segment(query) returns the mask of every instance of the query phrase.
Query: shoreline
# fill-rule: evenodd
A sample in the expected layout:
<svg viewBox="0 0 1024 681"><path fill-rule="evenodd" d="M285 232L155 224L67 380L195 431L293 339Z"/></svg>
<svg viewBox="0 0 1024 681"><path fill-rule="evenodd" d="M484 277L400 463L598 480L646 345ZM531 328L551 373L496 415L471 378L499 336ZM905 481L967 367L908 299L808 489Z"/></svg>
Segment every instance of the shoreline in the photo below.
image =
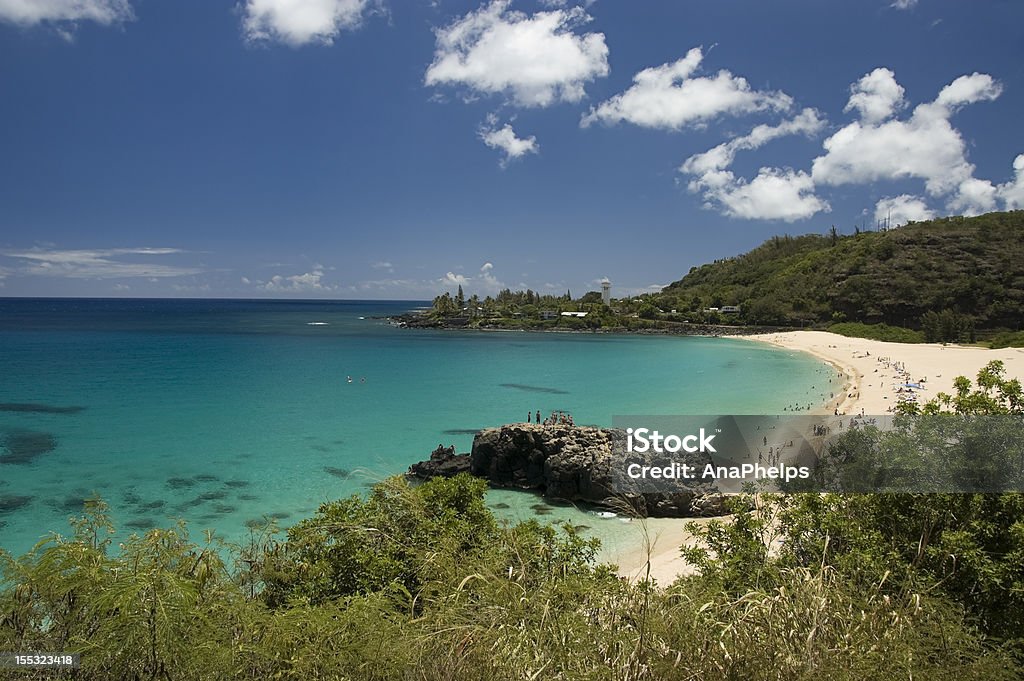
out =
<svg viewBox="0 0 1024 681"><path fill-rule="evenodd" d="M889 414L901 398L913 395L921 403L931 400L940 392L954 394L953 379L963 375L974 381L979 370L993 360L1002 360L1008 378L1024 378L1024 348L993 349L971 346L899 343L844 336L824 331L738 327L716 327L713 333L701 333L698 325L679 329L652 329L474 328L444 325L431 327L435 330L454 331L631 335L662 335L730 338L768 344L785 351L805 353L832 367L840 379L834 397L804 413L816 415L856 415L877 416ZM688 517L635 519L630 523L629 538L613 547L603 547L598 560L618 565L618 575L632 581L649 577L665 588L681 575L693 574L694 568L680 556L681 545L692 545L693 537L685 526L692 521L702 525L716 518ZM919 384L922 388L897 392L907 382Z"/></svg>
<svg viewBox="0 0 1024 681"><path fill-rule="evenodd" d="M842 394L810 413L828 414L838 410L840 415L864 413L869 416L886 415L898 402L900 397L912 394L896 392L908 377L923 387L913 393L923 403L935 398L939 391L954 395L953 382L958 375L974 380L979 370L995 359L1004 362L1007 378L1024 378L1024 348L1004 348L996 350L978 347L937 344L907 344L848 337L828 332L796 330L740 337L753 342L766 343L784 350L807 353L834 367L844 380ZM688 522L707 523L709 518L651 518L644 520L651 546L648 554L647 543L642 535L605 558L619 565L618 575L631 580L645 579L650 561L649 576L664 588L680 576L694 573L694 568L683 559L678 549L694 539L685 527Z"/></svg>
<svg viewBox="0 0 1024 681"><path fill-rule="evenodd" d="M637 581L650 578L663 588L668 587L679 577L694 574L697 569L684 559L680 551L683 545L693 545L695 539L686 527L690 523L705 525L715 520L727 522L730 516L712 517L670 518L648 518L632 520L631 524L637 536L616 550L602 551L601 559L618 565L617 575L630 581Z"/></svg>
<svg viewBox="0 0 1024 681"><path fill-rule="evenodd" d="M828 403L826 407L829 411L838 408L840 415L858 413L862 410L865 415L884 415L890 413L900 398L913 398L923 403L935 398L939 392L954 395L953 380L963 375L973 382L980 370L995 359L1004 363L1007 378L1024 378L1024 348L1008 348L994 349L938 343L922 344L908 344L849 337L823 331L806 331L802 330L747 336L746 340L770 344L786 350L808 353L837 368L848 380L842 397ZM908 382L922 387L899 390Z"/></svg>

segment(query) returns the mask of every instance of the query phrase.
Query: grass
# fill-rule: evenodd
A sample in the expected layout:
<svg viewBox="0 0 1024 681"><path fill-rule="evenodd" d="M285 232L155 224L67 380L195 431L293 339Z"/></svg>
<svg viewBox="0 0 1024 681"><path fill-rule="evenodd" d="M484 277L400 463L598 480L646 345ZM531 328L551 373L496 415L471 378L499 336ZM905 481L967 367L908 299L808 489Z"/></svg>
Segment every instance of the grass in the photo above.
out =
<svg viewBox="0 0 1024 681"><path fill-rule="evenodd" d="M884 324L867 324L856 322L842 322L829 325L828 331L844 336L864 338L888 342L911 343L923 343L925 339L921 332L906 328Z"/></svg>

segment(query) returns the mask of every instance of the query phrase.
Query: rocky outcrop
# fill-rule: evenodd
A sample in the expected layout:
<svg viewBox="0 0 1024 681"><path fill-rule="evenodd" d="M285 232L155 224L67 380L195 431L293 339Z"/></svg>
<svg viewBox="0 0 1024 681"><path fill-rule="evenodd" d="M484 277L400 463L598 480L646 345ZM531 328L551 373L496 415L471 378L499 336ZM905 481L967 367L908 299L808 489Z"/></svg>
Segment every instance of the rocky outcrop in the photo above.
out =
<svg viewBox="0 0 1024 681"><path fill-rule="evenodd" d="M455 454L454 448L439 448L432 453L430 460L414 464L409 473L423 479L438 476L449 476L465 470L476 476L487 479L493 486L541 491L546 498L592 504L620 511L630 510L642 516L677 517L723 515L725 496L711 489L689 488L685 491L665 492L625 492L612 467L622 465L621 458L626 434L619 430L565 425L513 424L481 431L475 436L471 454Z"/></svg>
<svg viewBox="0 0 1024 681"><path fill-rule="evenodd" d="M440 445L431 454L430 459L413 464L409 470L408 474L424 480L436 477L452 477L460 473L470 472L470 456L466 454L456 454L454 446L446 447Z"/></svg>
<svg viewBox="0 0 1024 681"><path fill-rule="evenodd" d="M587 427L516 424L481 431L474 439L471 456L471 474L488 479L495 486L542 490L551 498L591 501L602 500L612 495L610 470L613 431Z"/></svg>

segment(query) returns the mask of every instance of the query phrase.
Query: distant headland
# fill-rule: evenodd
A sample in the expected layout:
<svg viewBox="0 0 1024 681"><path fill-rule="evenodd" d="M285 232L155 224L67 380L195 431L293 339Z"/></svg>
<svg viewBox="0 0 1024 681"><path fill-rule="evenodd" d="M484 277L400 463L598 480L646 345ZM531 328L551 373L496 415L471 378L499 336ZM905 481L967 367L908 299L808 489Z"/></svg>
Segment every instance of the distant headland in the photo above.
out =
<svg viewBox="0 0 1024 681"><path fill-rule="evenodd" d="M847 336L906 343L941 342L979 344L991 348L1024 346L1024 210L969 217L946 217L884 230L841 234L834 226L827 235L775 236L748 253L692 268L686 276L656 292L615 298L611 282L602 280L602 291L590 291L579 297L505 289L492 296L466 295L462 288L436 296L429 310L392 318L397 325L413 328L605 332L717 336L740 336L800 329L825 330Z"/></svg>

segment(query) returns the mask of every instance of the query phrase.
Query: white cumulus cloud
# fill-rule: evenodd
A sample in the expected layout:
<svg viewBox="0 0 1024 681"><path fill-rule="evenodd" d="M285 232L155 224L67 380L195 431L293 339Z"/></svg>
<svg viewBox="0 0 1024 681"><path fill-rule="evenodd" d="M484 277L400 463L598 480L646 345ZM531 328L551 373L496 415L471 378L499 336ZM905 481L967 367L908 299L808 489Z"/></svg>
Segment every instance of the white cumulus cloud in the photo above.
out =
<svg viewBox="0 0 1024 681"><path fill-rule="evenodd" d="M861 119L840 129L823 143L826 153L813 161L812 176L816 183L830 185L916 178L924 180L927 193L935 197L955 192L973 175L974 166L966 160L966 146L958 130L948 120L962 105L997 98L1002 88L989 75L976 73L958 78L943 89L934 102L918 105L907 120L888 119L902 100L902 87L894 91L895 79L890 80L891 72L881 69L866 76L855 86L846 110L857 109Z"/></svg>
<svg viewBox="0 0 1024 681"><path fill-rule="evenodd" d="M887 68L878 68L862 77L858 82L851 86L851 95L844 111L848 112L855 109L859 112L861 120L867 123L876 123L887 119L905 106L904 89L895 79L895 74Z"/></svg>
<svg viewBox="0 0 1024 681"><path fill-rule="evenodd" d="M907 194L884 198L877 202L874 215L876 223L885 223L891 226L903 225L911 221L924 221L935 217L935 212L928 208L924 200L920 197Z"/></svg>
<svg viewBox="0 0 1024 681"><path fill-rule="evenodd" d="M756 149L779 137L799 134L811 136L820 132L826 123L815 109L806 108L795 117L776 125L758 125L748 134L734 139L687 159L678 170L682 173L695 176L688 184L690 192L703 194L705 208L716 210L728 216L746 219L781 219L788 222L804 219L822 211L830 211L829 204L814 194L814 183L807 173L790 169L762 168L751 182L737 177L728 169L732 164L738 151Z"/></svg>
<svg viewBox="0 0 1024 681"><path fill-rule="evenodd" d="M971 216L989 212L997 209L997 188L989 181L971 177L961 182L956 192L947 203L947 208L954 213Z"/></svg>
<svg viewBox="0 0 1024 681"><path fill-rule="evenodd" d="M271 292L297 293L310 292L323 292L334 290L334 286L327 285L323 282L324 274L324 269L323 265L315 264L311 271L301 274L288 276L276 275L262 285L264 289Z"/></svg>
<svg viewBox="0 0 1024 681"><path fill-rule="evenodd" d="M494 266L491 262L486 262L479 268L479 274L475 276L468 276L449 271L437 281L441 286L453 290L458 286L462 286L466 296L474 294L482 296L495 294L507 286L493 274Z"/></svg>
<svg viewBox="0 0 1024 681"><path fill-rule="evenodd" d="M1015 175L1014 179L1002 185L998 189L998 193L1000 197L1004 202L1007 210L1024 209L1024 153L1016 157L1013 163L1013 167L1015 171Z"/></svg>
<svg viewBox="0 0 1024 681"><path fill-rule="evenodd" d="M1000 200L1005 210L1015 210L1024 208L1024 153L1016 157L1013 163L1014 177L1005 183L996 185L990 181L971 177L960 184L956 194L947 202L947 207L951 212L970 216L999 209Z"/></svg>
<svg viewBox="0 0 1024 681"><path fill-rule="evenodd" d="M576 29L592 19L582 8L576 7L539 12L532 15L509 10L509 0L494 0L436 32L435 57L425 73L426 86L452 85L465 87L475 93L488 95L507 94L517 106L544 107L562 101L577 102L585 95L585 84L608 73L608 50L602 33L577 33Z"/></svg>
<svg viewBox="0 0 1024 681"><path fill-rule="evenodd" d="M941 110L936 115L952 113L961 106L981 101L990 101L999 97L1002 91L1002 86L989 75L976 72L970 75L961 76L942 89L934 104Z"/></svg>
<svg viewBox="0 0 1024 681"><path fill-rule="evenodd" d="M970 216L1001 208L1013 209L1024 204L1024 154L1014 161L1015 177L1002 185L974 177L975 166L967 159L965 140L949 119L963 106L999 98L1003 87L988 74L976 73L960 76L941 89L934 101L918 104L906 118L899 115L906 107L904 92L890 69L877 68L850 86L850 95L844 111L855 113L858 118L823 140L824 153L813 160L811 172L762 168L752 181L737 179L729 169L738 150L755 149L784 134L814 135L825 126L817 112L808 108L795 118L774 126L758 125L750 133L688 158L678 171L695 177L687 184L691 192L702 192L706 206L736 217L797 219L830 209L827 201L815 195L822 187L915 179L922 180L927 197L943 201L948 211ZM876 217L894 215L893 224L935 216L923 198L908 194L882 199L876 206ZM789 210L763 194L771 187L790 202Z"/></svg>
<svg viewBox="0 0 1024 681"><path fill-rule="evenodd" d="M510 161L531 153L538 153L540 148L535 137L521 138L517 136L511 124L507 123L499 129L497 125L497 118L492 115L487 118L487 123L481 127L478 133L481 140L490 148L502 151L505 156L498 162L504 169Z"/></svg>
<svg viewBox="0 0 1024 681"><path fill-rule="evenodd" d="M67 22L92 21L105 26L132 20L134 16L132 8L128 0L0 0L0 19L20 25L30 26L45 22Z"/></svg>
<svg viewBox="0 0 1024 681"><path fill-rule="evenodd" d="M814 182L806 172L789 169L761 168L755 178L749 181L735 177L731 171L725 170L711 171L690 182L689 187L692 192L702 192L705 202L705 208L717 210L726 216L745 219L779 219L790 222L807 218L819 212L827 212L831 210L828 202L814 195Z"/></svg>
<svg viewBox="0 0 1024 681"><path fill-rule="evenodd" d="M696 75L704 56L702 48L692 48L683 59L642 70L634 76L634 83L630 88L595 107L581 119L581 126L586 127L596 122L614 124L623 121L643 127L679 130L686 126L703 124L722 115L738 115L767 110L788 110L792 105L792 99L782 92L762 92L753 90L745 79L723 69L713 76Z"/></svg>
<svg viewBox="0 0 1024 681"><path fill-rule="evenodd" d="M806 108L794 118L773 126L765 124L759 125L752 129L750 133L719 145L707 151L688 158L680 168L681 173L698 174L724 169L731 166L738 151L756 149L775 139L783 136L799 134L810 136L817 134L823 129L825 122L814 108Z"/></svg>
<svg viewBox="0 0 1024 681"><path fill-rule="evenodd" d="M454 273L449 271L442 280L445 285L450 286L464 286L469 283L469 279L463 275Z"/></svg>
<svg viewBox="0 0 1024 681"><path fill-rule="evenodd" d="M341 31L358 27L371 9L377 6L376 0L245 0L242 26L246 38L254 42L273 41L282 42L295 47L311 43L331 44Z"/></svg>

